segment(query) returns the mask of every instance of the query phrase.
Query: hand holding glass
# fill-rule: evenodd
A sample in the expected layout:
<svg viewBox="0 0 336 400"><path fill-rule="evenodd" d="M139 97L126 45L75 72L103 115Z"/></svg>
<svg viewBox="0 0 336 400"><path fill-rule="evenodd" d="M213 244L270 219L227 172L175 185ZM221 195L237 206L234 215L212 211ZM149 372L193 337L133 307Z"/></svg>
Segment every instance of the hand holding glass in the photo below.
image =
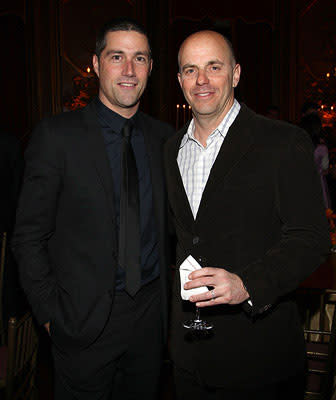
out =
<svg viewBox="0 0 336 400"><path fill-rule="evenodd" d="M206 321L201 319L200 316L200 311L199 307L196 306L196 314L194 319L188 320L183 322L183 326L184 328L196 331L205 331L213 329L213 324L209 323ZM198 257L197 261L202 267L206 265L206 258L204 257Z"/></svg>

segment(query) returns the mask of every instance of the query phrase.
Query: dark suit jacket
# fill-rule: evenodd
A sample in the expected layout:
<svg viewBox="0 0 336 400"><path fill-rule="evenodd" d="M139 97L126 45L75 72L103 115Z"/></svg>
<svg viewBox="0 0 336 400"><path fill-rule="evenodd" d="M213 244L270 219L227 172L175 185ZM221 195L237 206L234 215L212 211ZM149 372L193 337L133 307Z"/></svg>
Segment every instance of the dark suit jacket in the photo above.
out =
<svg viewBox="0 0 336 400"><path fill-rule="evenodd" d="M174 285L172 319L172 356L177 365L188 370L195 370L207 384L218 386L257 386L283 379L303 369L304 343L297 309L290 295L300 282L318 266L329 249L329 240L320 185L313 161L312 145L308 136L298 128L279 121L270 120L256 114L243 105L240 112L230 128L211 171L201 202L196 220L194 221L176 161L180 143L186 129L179 132L166 143L165 162L169 201L177 235L177 266L189 255L206 257L209 266L217 266L239 275L245 284L254 306L249 310L247 304L234 306L224 305L202 309L201 315L215 324L214 336L205 340L190 340L180 322L193 316L194 305L181 300L178 274Z"/></svg>
<svg viewBox="0 0 336 400"><path fill-rule="evenodd" d="M17 221L13 241L13 249L20 268L21 281L36 317L41 324L51 320L51 337L58 346L76 348L90 345L101 332L111 309L114 292L117 257L117 233L115 229L115 213L113 207L113 187L112 176L101 131L97 121L95 107L93 102L85 108L74 112L64 113L42 121L37 127L26 152L26 168L23 187L17 214ZM166 203L163 173L163 143L173 130L167 125L140 112L139 118L149 157L153 189L153 201L158 230L162 310L165 329L167 302L167 261L168 257Z"/></svg>

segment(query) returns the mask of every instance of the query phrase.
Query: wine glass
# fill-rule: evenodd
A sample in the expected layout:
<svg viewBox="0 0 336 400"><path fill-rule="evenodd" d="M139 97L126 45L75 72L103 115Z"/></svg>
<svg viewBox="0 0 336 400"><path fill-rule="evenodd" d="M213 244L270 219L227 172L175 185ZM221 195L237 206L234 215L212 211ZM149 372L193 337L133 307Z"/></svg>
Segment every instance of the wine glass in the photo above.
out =
<svg viewBox="0 0 336 400"><path fill-rule="evenodd" d="M184 328L189 329L193 331L207 331L213 329L214 325L206 321L201 319L200 314L200 308L196 306L196 314L194 319L184 321L182 324ZM199 264L203 267L207 264L206 258L199 256L197 260Z"/></svg>

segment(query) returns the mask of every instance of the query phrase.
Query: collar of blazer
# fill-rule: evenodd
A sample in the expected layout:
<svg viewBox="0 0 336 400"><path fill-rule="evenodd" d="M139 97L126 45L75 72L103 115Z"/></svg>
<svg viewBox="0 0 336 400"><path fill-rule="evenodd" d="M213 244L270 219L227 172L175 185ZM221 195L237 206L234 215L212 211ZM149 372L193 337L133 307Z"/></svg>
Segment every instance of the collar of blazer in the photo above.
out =
<svg viewBox="0 0 336 400"><path fill-rule="evenodd" d="M233 171L235 167L250 148L253 142L253 120L256 114L245 105L241 103L241 109L235 120L229 129L227 134L212 168L206 185L202 197L197 216L196 221L202 218L207 209L206 205L211 203L213 197L216 198L216 189L219 185L223 185L227 176ZM178 209L184 209L185 213L184 217L189 221L189 224L193 224L194 220L180 174L177 162L177 157L181 141L189 125L185 125L168 143L167 150L168 176L169 183L169 175L172 178L171 187L177 187L174 191L175 195L170 197L172 202L176 201L184 205Z"/></svg>

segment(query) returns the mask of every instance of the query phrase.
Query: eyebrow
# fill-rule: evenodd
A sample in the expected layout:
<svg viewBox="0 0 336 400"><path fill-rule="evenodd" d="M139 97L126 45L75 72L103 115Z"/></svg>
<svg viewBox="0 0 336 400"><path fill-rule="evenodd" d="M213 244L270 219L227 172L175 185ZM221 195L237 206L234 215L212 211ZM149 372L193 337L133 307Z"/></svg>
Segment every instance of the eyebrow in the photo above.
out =
<svg viewBox="0 0 336 400"><path fill-rule="evenodd" d="M117 50L111 49L107 51L106 51L105 55L106 57L110 55L111 54L123 54L124 52L120 50Z"/></svg>
<svg viewBox="0 0 336 400"><path fill-rule="evenodd" d="M117 50L111 49L107 51L106 50L105 57L107 57L112 54L125 54L125 52L121 50ZM138 51L134 53L135 56L142 55L146 55L147 57L151 57L150 56L148 51Z"/></svg>
<svg viewBox="0 0 336 400"><path fill-rule="evenodd" d="M194 64L185 64L182 68L182 70L184 70L188 68L191 68L198 67Z"/></svg>
<svg viewBox="0 0 336 400"><path fill-rule="evenodd" d="M224 65L224 62L223 62L219 60L212 60L208 62L207 62L206 66L217 64ZM199 67L195 64L185 64L182 68L182 70L184 70L188 68L196 68L194 67L198 68Z"/></svg>
<svg viewBox="0 0 336 400"><path fill-rule="evenodd" d="M150 55L148 51L139 51L134 54L136 55L146 55L148 58Z"/></svg>

